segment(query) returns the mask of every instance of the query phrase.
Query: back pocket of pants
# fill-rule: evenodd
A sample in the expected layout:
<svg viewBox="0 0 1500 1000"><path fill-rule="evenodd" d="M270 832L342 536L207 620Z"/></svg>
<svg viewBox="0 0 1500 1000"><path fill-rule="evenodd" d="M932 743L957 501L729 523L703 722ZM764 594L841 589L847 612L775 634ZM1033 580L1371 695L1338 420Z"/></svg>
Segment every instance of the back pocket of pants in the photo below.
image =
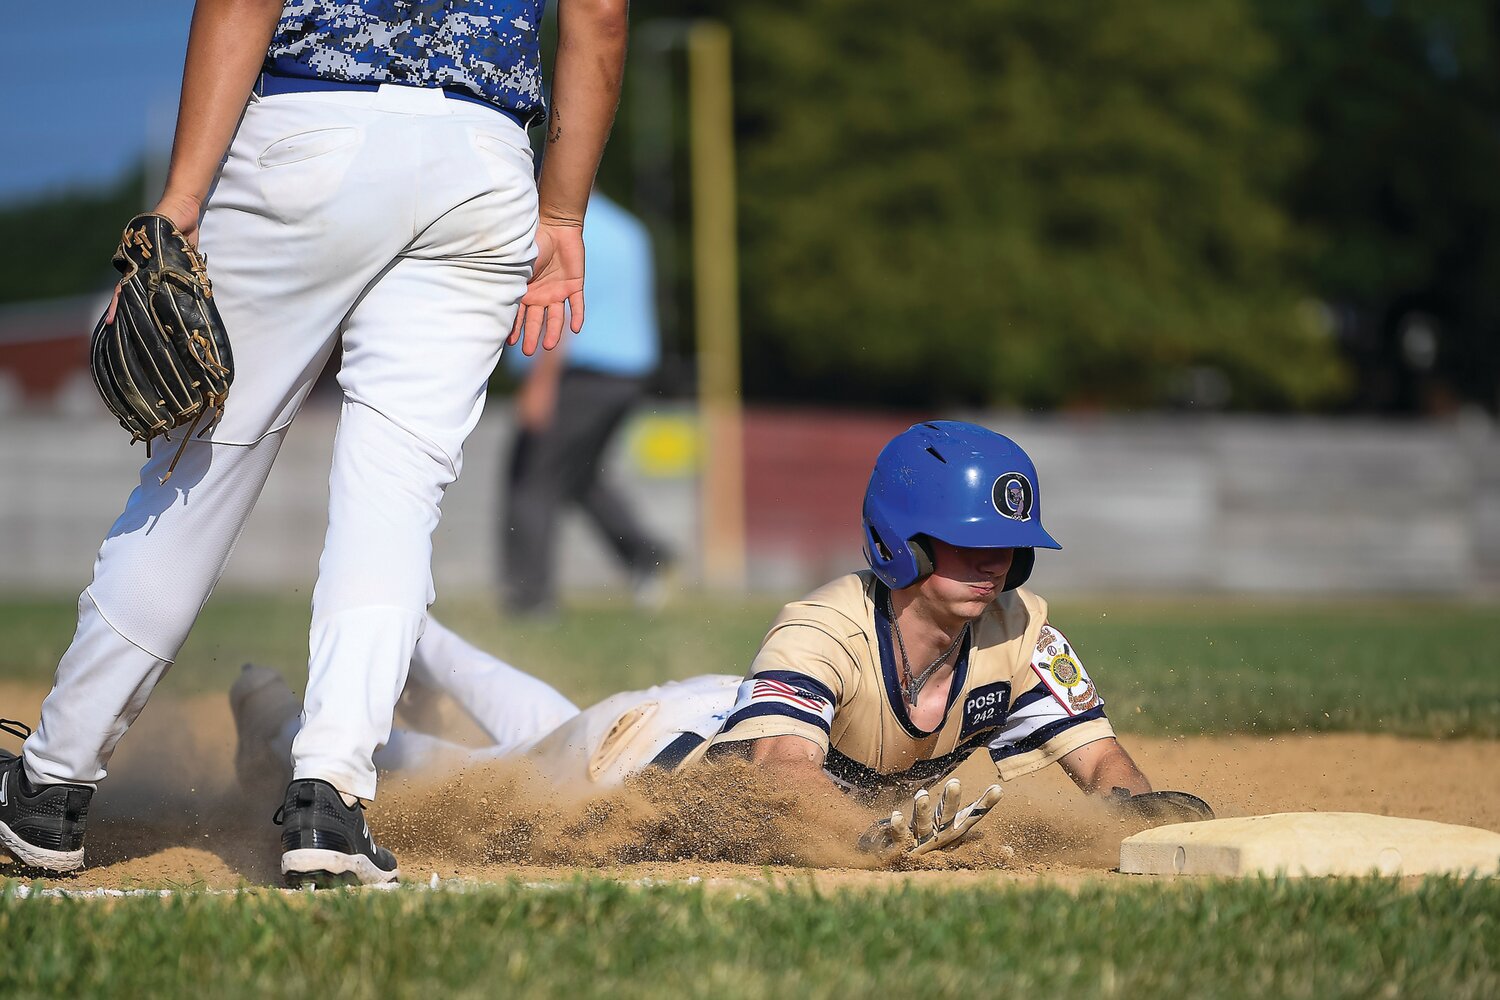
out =
<svg viewBox="0 0 1500 1000"><path fill-rule="evenodd" d="M499 186L514 184L519 177L529 181L534 177L534 163L530 148L523 149L497 135L476 131L472 136L473 145L480 153L492 180Z"/></svg>
<svg viewBox="0 0 1500 1000"><path fill-rule="evenodd" d="M265 149L257 159L261 168L272 168L316 158L354 145L360 141L360 131L353 127L332 127L295 134L278 140Z"/></svg>
<svg viewBox="0 0 1500 1000"><path fill-rule="evenodd" d="M282 221L289 222L314 214L329 204L342 186L363 140L361 128L339 126L308 131L281 138L269 145L257 158L259 184L268 208Z"/></svg>

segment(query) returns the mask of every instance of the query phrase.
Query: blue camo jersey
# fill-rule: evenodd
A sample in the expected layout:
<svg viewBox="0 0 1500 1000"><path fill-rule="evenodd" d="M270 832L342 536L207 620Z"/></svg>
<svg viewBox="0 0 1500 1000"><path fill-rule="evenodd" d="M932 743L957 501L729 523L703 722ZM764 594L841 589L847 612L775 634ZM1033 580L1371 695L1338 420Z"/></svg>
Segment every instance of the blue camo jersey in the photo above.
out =
<svg viewBox="0 0 1500 1000"><path fill-rule="evenodd" d="M494 103L525 120L544 108L538 34L546 0L287 0L269 48L265 69L282 75L352 82L388 83L458 89Z"/></svg>

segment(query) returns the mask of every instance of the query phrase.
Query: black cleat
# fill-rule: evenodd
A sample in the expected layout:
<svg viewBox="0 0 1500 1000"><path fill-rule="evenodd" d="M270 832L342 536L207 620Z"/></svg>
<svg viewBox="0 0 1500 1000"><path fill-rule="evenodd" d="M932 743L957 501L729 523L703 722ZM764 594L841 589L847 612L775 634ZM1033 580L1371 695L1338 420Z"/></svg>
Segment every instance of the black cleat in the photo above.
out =
<svg viewBox="0 0 1500 1000"><path fill-rule="evenodd" d="M363 815L363 803L346 806L338 790L322 779L299 779L288 784L283 806L277 811L273 821L282 826L282 873L287 885L294 887L310 885L322 887L344 884L378 885L399 881L399 870L394 855L374 843Z"/></svg>
<svg viewBox="0 0 1500 1000"><path fill-rule="evenodd" d="M71 784L34 785L26 776L22 757L0 749L0 844L21 866L55 874L71 873L81 869L84 863L83 843L87 810L94 790L86 786ZM32 734L30 728L18 722L0 719L0 729L24 740Z"/></svg>

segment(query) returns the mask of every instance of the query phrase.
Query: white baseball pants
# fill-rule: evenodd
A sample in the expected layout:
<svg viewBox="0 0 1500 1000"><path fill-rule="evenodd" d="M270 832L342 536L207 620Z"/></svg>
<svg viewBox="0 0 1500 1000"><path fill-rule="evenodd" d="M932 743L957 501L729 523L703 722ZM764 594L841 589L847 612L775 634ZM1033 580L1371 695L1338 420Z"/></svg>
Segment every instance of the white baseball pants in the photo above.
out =
<svg viewBox="0 0 1500 1000"><path fill-rule="evenodd" d="M613 695L582 711L550 685L475 647L430 617L411 664L411 678L453 697L490 737L492 744L475 750L428 734L395 729L374 759L381 771L457 769L472 763L525 755L540 774L571 793L611 788L649 767L666 748L686 732L707 741L716 734L734 705L743 676L705 675ZM284 755L297 738L300 719L289 720L272 742L278 756Z"/></svg>
<svg viewBox="0 0 1500 1000"><path fill-rule="evenodd" d="M251 98L208 204L200 236L237 365L224 417L203 440L191 443L170 481L159 483L176 445L160 446L100 550L92 582L80 598L79 626L24 754L34 781L93 784L103 778L113 749L171 663L227 563L286 431L333 349L340 347L342 403L329 483L329 523L313 598L309 678L302 726L293 750L295 776L324 778L345 793L371 799L376 791L372 753L388 738L393 712L432 598L431 540L444 490L460 473L462 444L480 417L486 388L535 258L536 195L531 151L524 130L500 113L429 90L385 85L376 92L338 92Z"/></svg>
<svg viewBox="0 0 1500 1000"><path fill-rule="evenodd" d="M475 647L429 615L424 632L415 647L408 679L434 692L450 696L472 717L491 742L477 750L422 732L393 728L386 743L373 756L379 771L416 771L504 757L524 750L580 713L578 707L551 685ZM271 743L277 757L287 759L303 722L296 716L288 720Z"/></svg>
<svg viewBox="0 0 1500 1000"><path fill-rule="evenodd" d="M647 769L676 740L689 732L705 742L715 736L735 704L737 691L744 678L738 675L701 675L637 691L617 693L584 710L527 749L527 757L536 770L558 786L575 790L610 788Z"/></svg>

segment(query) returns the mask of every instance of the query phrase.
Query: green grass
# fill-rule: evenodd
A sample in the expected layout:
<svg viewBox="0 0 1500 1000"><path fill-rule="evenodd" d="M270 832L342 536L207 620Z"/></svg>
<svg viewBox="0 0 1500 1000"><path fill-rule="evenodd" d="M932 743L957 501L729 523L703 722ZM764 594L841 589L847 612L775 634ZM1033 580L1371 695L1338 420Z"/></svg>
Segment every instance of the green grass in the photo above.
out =
<svg viewBox="0 0 1500 1000"><path fill-rule="evenodd" d="M433 613L471 642L553 683L572 698L586 704L616 692L701 673L739 673L747 665L779 604L765 599L739 604L697 602L645 617L626 607L575 607L556 618L537 621L506 619L491 607L474 601L441 602ZM206 606L164 687L181 694L228 690L242 662L254 661L278 668L298 684L305 674L310 613L305 597L217 595ZM76 611L71 601L14 598L0 601L0 678L47 682L73 633Z"/></svg>
<svg viewBox="0 0 1500 1000"><path fill-rule="evenodd" d="M645 889L585 880L541 890L510 884L458 892L180 895L165 899L88 900L0 900L1 996L141 996L213 993L221 997L509 996L906 997L948 996L1314 998L1405 996L1459 1000L1500 996L1500 883L1430 880L1414 887L1373 879L1190 883L945 889L910 887L820 894L807 887L749 888L740 894L678 885Z"/></svg>
<svg viewBox="0 0 1500 1000"><path fill-rule="evenodd" d="M232 997L576 996L849 997L853 996L1246 997L1332 998L1382 996L1473 998L1500 995L1500 881L1297 880L1137 882L1118 878L1070 889L1046 884L941 888L930 883L821 893L800 882L769 888L635 887L593 879L540 889L505 883L464 892L178 894L168 898L26 900L0 896L0 996L217 994ZM1486 660L1500 644L1500 617L1493 608L1458 604L1308 604L1208 600L1064 602L1052 612L1100 684L1119 728L1137 732L1372 730L1422 735L1500 737L1500 678ZM698 598L652 618L608 605L577 607L551 623L507 621L480 603L444 602L437 614L471 640L550 680L579 702L672 677L743 669L777 606L769 600L737 606ZM297 673L305 657L306 601L222 595L212 600L165 687L176 694L225 690L242 660L254 659ZM73 630L72 602L39 600L0 602L0 678L45 681Z"/></svg>
<svg viewBox="0 0 1500 1000"><path fill-rule="evenodd" d="M1116 725L1125 730L1170 733L1324 731L1372 731L1424 737L1500 737L1500 671L1495 668L1495 650L1500 648L1500 610L1492 605L1445 603L1306 603L1211 600L1203 602L1153 602L1109 607L1055 606L1051 616L1077 646L1103 692Z"/></svg>
<svg viewBox="0 0 1500 1000"><path fill-rule="evenodd" d="M1206 732L1373 731L1429 737L1500 737L1500 672L1493 668L1494 649L1500 648L1500 614L1494 606L1454 603L1302 603L1216 600L1063 602L1053 606L1052 619L1067 634L1103 692L1117 727L1124 731L1177 734ZM442 620L479 645L548 680L582 704L614 692L699 673L740 673L749 662L778 602L761 599L740 604L694 598L652 617L607 604L574 607L552 622L509 621L478 602L444 601L435 610ZM165 686L178 693L226 690L240 663L251 659L281 668L294 680L305 665L308 612L305 597L277 598L220 595L210 602ZM71 601L14 599L0 604L0 677L46 681L72 633L74 610Z"/></svg>

